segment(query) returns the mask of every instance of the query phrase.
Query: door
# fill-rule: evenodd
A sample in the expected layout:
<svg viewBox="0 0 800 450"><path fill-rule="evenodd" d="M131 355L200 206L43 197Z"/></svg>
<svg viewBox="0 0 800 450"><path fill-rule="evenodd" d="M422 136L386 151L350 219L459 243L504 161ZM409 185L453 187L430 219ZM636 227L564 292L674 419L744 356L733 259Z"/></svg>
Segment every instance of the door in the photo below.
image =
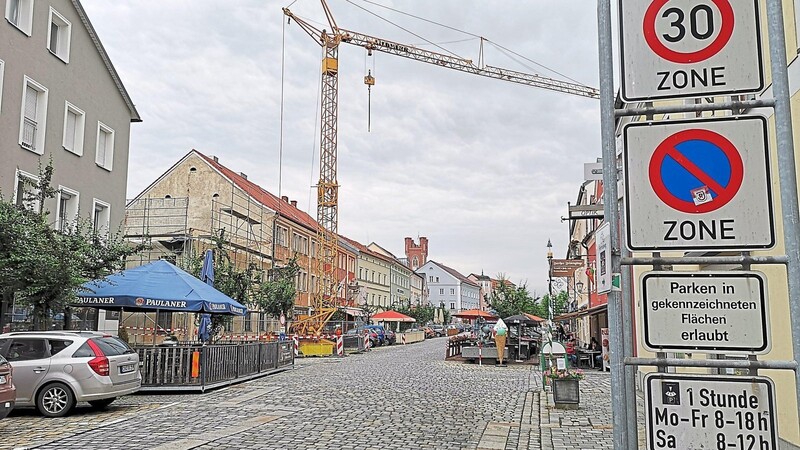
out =
<svg viewBox="0 0 800 450"><path fill-rule="evenodd" d="M3 355L12 365L14 372L14 383L16 387L16 402L29 404L34 402L33 396L37 388L42 382L50 369L50 354L46 339L42 338L26 338L20 337L11 339L7 345L2 346Z"/></svg>

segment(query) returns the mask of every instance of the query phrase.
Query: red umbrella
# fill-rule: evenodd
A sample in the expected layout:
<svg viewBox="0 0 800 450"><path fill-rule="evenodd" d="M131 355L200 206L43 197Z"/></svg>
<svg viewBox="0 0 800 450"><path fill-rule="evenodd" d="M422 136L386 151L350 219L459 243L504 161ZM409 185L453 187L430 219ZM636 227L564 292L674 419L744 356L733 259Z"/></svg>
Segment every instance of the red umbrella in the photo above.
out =
<svg viewBox="0 0 800 450"><path fill-rule="evenodd" d="M484 318L488 319L493 318L499 318L495 315L486 311L474 309L471 310L467 310L459 313L454 314L455 317L470 319Z"/></svg>
<svg viewBox="0 0 800 450"><path fill-rule="evenodd" d="M546 319L540 317L532 314L524 313L525 317L526 316L530 319L536 322L544 322Z"/></svg>
<svg viewBox="0 0 800 450"><path fill-rule="evenodd" d="M388 310L380 313L378 313L372 316L372 319L377 321L392 322L416 322L416 319L403 314L392 310Z"/></svg>

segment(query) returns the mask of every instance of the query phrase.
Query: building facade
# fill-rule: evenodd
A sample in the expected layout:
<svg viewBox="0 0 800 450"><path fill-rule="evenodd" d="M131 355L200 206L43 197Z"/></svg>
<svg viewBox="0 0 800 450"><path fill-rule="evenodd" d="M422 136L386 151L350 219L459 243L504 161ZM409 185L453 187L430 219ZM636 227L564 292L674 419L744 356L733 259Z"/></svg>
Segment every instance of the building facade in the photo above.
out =
<svg viewBox="0 0 800 450"><path fill-rule="evenodd" d="M371 309L384 310L389 309L391 304L391 289L390 285L392 260L384 255L371 250L364 245L356 241L342 237L349 243L357 248L359 252L357 256L357 279L359 287L359 292L356 306L367 306Z"/></svg>
<svg viewBox="0 0 800 450"><path fill-rule="evenodd" d="M411 305L411 274L413 273L408 266L389 251L374 242L367 247L371 250L381 254L391 259L390 274L390 306L394 307L400 305Z"/></svg>
<svg viewBox="0 0 800 450"><path fill-rule="evenodd" d="M415 272L424 276L428 286L429 292L428 300L430 305L437 307L443 306L450 311L451 315L464 310L475 309L479 308L480 302L480 286L461 274L456 270L430 259Z"/></svg>
<svg viewBox="0 0 800 450"><path fill-rule="evenodd" d="M60 190L56 198L47 200L43 206L49 212L54 227L61 229L72 226L79 216L92 222L96 229L117 232L124 216L128 166L130 123L142 120L79 1L59 0L7 0L3 9L5 19L0 25L0 133L0 192L4 198L21 204L33 189L29 183L38 181L39 168L51 160L54 168L51 186Z"/></svg>

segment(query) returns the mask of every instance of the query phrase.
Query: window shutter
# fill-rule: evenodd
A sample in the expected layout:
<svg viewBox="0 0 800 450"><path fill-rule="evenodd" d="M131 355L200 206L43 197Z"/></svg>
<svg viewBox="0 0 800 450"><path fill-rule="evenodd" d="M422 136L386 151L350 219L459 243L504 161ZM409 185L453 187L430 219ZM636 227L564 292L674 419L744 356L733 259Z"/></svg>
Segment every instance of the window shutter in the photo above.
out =
<svg viewBox="0 0 800 450"><path fill-rule="evenodd" d="M68 150L75 150L76 124L77 126L77 114L71 111L67 111L67 117L65 131L64 147Z"/></svg>
<svg viewBox="0 0 800 450"><path fill-rule="evenodd" d="M31 86L26 86L25 110L24 113L24 117L34 122L36 121L38 96L39 92Z"/></svg>

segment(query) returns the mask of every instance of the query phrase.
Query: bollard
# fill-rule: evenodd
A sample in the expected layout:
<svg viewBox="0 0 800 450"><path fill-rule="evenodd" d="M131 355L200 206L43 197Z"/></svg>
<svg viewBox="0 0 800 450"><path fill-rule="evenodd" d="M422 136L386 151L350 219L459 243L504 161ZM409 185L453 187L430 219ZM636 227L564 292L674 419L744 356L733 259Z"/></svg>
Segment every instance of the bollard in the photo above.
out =
<svg viewBox="0 0 800 450"><path fill-rule="evenodd" d="M370 345L369 332L366 332L364 336L364 349L365 351L369 351L370 349Z"/></svg>
<svg viewBox="0 0 800 450"><path fill-rule="evenodd" d="M296 334L292 336L294 351L294 355L295 357L299 356L299 339L297 334Z"/></svg>
<svg viewBox="0 0 800 450"><path fill-rule="evenodd" d="M342 357L344 356L343 337L340 335L336 337L336 351L338 356Z"/></svg>
<svg viewBox="0 0 800 450"><path fill-rule="evenodd" d="M406 336L404 332L401 336L401 341L403 345L406 345Z"/></svg>

